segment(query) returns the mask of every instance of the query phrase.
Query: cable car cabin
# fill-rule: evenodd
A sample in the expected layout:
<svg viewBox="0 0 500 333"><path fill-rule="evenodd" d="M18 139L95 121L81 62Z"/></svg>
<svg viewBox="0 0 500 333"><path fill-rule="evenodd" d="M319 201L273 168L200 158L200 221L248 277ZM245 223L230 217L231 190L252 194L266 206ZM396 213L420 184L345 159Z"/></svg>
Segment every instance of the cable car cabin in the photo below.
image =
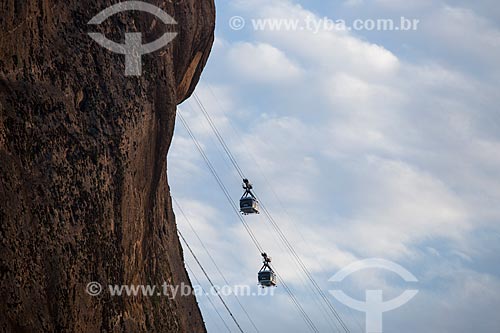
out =
<svg viewBox="0 0 500 333"><path fill-rule="evenodd" d="M262 288L276 286L276 275L270 266L271 258L272 257L268 257L266 253L262 253L263 261L263 265L262 267L258 273L258 280L259 284Z"/></svg>
<svg viewBox="0 0 500 333"><path fill-rule="evenodd" d="M253 187L251 183L250 183L248 179L243 179L243 189L245 189L244 193L240 199L240 210L244 215L253 214L259 214L259 208L257 199L253 193L251 191Z"/></svg>
<svg viewBox="0 0 500 333"><path fill-rule="evenodd" d="M272 271L262 271L258 273L258 281L260 285L264 288L265 287L269 287L276 286L276 276L274 272Z"/></svg>
<svg viewBox="0 0 500 333"><path fill-rule="evenodd" d="M253 214L259 214L259 209L257 200L251 197L247 197L245 198L241 198L240 201L240 210L244 215Z"/></svg>

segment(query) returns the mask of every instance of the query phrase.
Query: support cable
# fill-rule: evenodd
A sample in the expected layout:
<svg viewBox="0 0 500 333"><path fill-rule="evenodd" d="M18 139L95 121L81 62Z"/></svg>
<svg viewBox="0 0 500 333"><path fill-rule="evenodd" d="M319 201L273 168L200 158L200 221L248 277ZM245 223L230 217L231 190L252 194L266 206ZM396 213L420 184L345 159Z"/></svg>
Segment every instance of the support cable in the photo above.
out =
<svg viewBox="0 0 500 333"><path fill-rule="evenodd" d="M181 238L191 254L195 260L212 287L212 291L213 289L217 294L217 295L221 302L224 306L241 333L245 333L244 332L240 325L231 311L219 292L215 287L215 286L207 273L193 251L180 231L178 229L178 233Z"/></svg>
<svg viewBox="0 0 500 333"><path fill-rule="evenodd" d="M228 332L232 332L224 319L213 302L209 296L209 294L204 290L194 272L190 267L186 261L185 263L186 267L188 270L190 274L198 285L199 285L202 291L207 297L207 299L213 308L216 313L223 323Z"/></svg>

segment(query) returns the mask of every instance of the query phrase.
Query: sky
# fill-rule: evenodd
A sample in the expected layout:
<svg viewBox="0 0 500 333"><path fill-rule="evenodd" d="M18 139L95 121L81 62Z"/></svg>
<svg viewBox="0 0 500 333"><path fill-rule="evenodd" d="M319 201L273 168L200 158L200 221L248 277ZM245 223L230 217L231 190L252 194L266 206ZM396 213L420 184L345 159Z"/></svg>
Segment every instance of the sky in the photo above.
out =
<svg viewBox="0 0 500 333"><path fill-rule="evenodd" d="M333 298L327 290L339 289L362 302L368 289L382 289L386 301L411 288L420 292L406 304L383 315L383 332L500 332L500 208L500 122L498 89L500 74L500 6L495 0L465 1L424 0L416 1L390 0L301 1L295 0L218 0L215 45L196 92L261 199L352 332L364 332L365 313L351 309ZM256 275L262 261L244 228L225 198L179 120L167 161L171 190L231 285L249 284L257 291ZM263 214L245 218L261 244L272 257L274 265L321 332L334 331L302 274L275 234ZM276 287L273 295L238 297L262 332L307 332L307 327L281 286ZM259 19L327 20L394 19L399 23L401 17L419 20L418 29L410 31L385 31L312 29L254 29L252 20ZM241 181L212 132L193 97L179 107L236 203L242 194ZM327 280L348 264L368 258L380 258L400 264L419 280L409 284L395 274L378 268L358 271L337 284ZM179 227L215 283L220 286L225 284L179 210L175 209ZM197 297L209 332L224 332L224 326L204 295ZM233 296L226 301L246 332L253 329ZM185 259L205 288L210 287L186 250ZM210 297L233 332L237 330L217 298ZM229 25L233 16L244 18L246 25L238 31Z"/></svg>

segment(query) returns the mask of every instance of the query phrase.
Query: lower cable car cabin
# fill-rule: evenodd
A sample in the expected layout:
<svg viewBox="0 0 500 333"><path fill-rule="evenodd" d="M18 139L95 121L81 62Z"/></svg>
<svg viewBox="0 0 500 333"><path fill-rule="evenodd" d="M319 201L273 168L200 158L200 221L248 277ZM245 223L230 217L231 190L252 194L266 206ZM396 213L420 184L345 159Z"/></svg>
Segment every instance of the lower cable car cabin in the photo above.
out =
<svg viewBox="0 0 500 333"><path fill-rule="evenodd" d="M262 253L263 259L263 265L259 272L258 273L258 280L259 284L262 288L276 286L277 284L277 280L276 275L272 269L269 264L271 261L271 257L268 257L266 253Z"/></svg>
<svg viewBox="0 0 500 333"><path fill-rule="evenodd" d="M258 214L259 212L258 201L252 197L242 197L240 200L240 210L244 215L253 214Z"/></svg>
<svg viewBox="0 0 500 333"><path fill-rule="evenodd" d="M253 193L251 191L253 187L251 183L250 183L248 179L243 179L243 188L246 190L240 199L240 210L244 215L253 214L259 214L259 207L257 199Z"/></svg>
<svg viewBox="0 0 500 333"><path fill-rule="evenodd" d="M265 287L269 287L276 286L276 276L274 272L272 271L262 271L258 273L258 281L260 285L264 288Z"/></svg>

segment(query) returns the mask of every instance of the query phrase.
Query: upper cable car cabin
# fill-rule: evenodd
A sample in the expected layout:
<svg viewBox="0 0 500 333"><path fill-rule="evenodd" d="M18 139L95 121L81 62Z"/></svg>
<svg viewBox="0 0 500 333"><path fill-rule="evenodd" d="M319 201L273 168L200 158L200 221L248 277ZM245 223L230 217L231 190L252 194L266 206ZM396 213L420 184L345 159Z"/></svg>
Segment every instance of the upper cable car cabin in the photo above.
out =
<svg viewBox="0 0 500 333"><path fill-rule="evenodd" d="M272 269L268 264L272 261L271 260L270 256L269 258L266 253L262 253L263 259L263 263L264 263L262 267L258 273L258 280L259 284L262 288L276 286L277 282L276 275Z"/></svg>
<svg viewBox="0 0 500 333"><path fill-rule="evenodd" d="M253 214L259 214L259 207L258 202L255 196L251 191L253 187L251 183L247 179L243 179L243 185L242 185L245 190L245 191L241 198L240 199L240 210L244 215Z"/></svg>

